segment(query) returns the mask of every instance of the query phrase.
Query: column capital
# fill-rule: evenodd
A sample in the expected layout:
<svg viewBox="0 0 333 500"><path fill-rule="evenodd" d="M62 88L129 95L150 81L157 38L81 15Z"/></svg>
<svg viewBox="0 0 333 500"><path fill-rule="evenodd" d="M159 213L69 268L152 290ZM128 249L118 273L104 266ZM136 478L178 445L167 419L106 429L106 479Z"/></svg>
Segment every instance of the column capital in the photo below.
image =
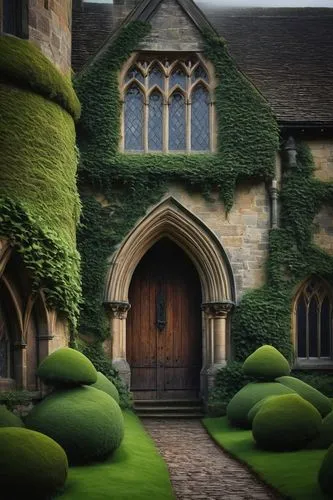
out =
<svg viewBox="0 0 333 500"><path fill-rule="evenodd" d="M128 302L124 301L111 301L113 302L104 303L106 309L113 318L122 319L126 319L127 315L127 313L129 310L131 306Z"/></svg>
<svg viewBox="0 0 333 500"><path fill-rule="evenodd" d="M225 301L216 301L203 303L201 307L204 312L208 317L215 318L226 318L235 305L232 301L227 300Z"/></svg>

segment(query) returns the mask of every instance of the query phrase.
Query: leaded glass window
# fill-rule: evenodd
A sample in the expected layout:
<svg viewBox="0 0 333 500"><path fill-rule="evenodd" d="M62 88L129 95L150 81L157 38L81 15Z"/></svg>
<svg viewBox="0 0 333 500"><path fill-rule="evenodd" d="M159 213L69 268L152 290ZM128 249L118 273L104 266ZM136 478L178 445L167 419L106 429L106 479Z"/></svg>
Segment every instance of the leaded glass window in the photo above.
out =
<svg viewBox="0 0 333 500"><path fill-rule="evenodd" d="M192 93L192 108L191 125L192 129L191 134L191 149L200 151L209 150L209 102L208 91L200 84Z"/></svg>
<svg viewBox="0 0 333 500"><path fill-rule="evenodd" d="M313 359L322 359L332 358L332 294L327 285L319 279L311 278L302 289L296 301L296 345L298 358Z"/></svg>
<svg viewBox="0 0 333 500"><path fill-rule="evenodd" d="M186 146L185 125L185 105L184 96L179 93L174 93L171 97L170 101L169 114L169 150L184 150Z"/></svg>
<svg viewBox="0 0 333 500"><path fill-rule="evenodd" d="M154 151L162 151L163 143L163 104L162 95L158 92L154 92L150 95L149 104L149 114L148 126L149 128L148 133L149 145L148 143L149 150Z"/></svg>
<svg viewBox="0 0 333 500"><path fill-rule="evenodd" d="M124 113L125 119L125 150L143 151L143 97L141 91L137 86L132 86L127 90L125 98L125 109Z"/></svg>
<svg viewBox="0 0 333 500"><path fill-rule="evenodd" d="M157 60L153 55L138 54L131 62L124 74L122 86L124 104L123 111L123 129L124 133L122 147L124 151L149 152L201 152L213 150L212 130L214 118L214 112L212 104L212 88L208 71L201 57L195 54L178 58L164 56Z"/></svg>

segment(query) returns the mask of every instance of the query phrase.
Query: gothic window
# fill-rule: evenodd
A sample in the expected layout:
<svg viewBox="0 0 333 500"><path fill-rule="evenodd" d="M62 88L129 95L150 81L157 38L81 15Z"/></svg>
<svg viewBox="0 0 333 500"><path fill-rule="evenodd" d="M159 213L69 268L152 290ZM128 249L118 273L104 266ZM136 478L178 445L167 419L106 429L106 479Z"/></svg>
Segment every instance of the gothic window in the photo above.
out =
<svg viewBox="0 0 333 500"><path fill-rule="evenodd" d="M332 359L332 308L333 302L332 297L332 293L329 288L322 280L311 278L302 288L296 300L295 307L295 318L296 322L295 327L295 338L297 357L303 359Z"/></svg>
<svg viewBox="0 0 333 500"><path fill-rule="evenodd" d="M11 355L10 342L9 336L8 325L3 308L0 303L0 378L10 378L11 372L11 364L10 359Z"/></svg>
<svg viewBox="0 0 333 500"><path fill-rule="evenodd" d="M164 59L157 60L148 55L142 54L135 59L123 74L122 88L123 98L123 135L122 150L130 152L205 152L213 150L212 130L213 126L212 86L207 69L201 60L196 56L179 59Z"/></svg>

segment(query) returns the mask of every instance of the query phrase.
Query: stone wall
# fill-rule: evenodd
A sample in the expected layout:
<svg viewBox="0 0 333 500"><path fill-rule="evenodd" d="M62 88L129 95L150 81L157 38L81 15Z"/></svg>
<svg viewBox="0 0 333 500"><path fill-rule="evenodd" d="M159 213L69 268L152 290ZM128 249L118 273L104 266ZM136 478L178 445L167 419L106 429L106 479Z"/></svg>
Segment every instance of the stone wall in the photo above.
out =
<svg viewBox="0 0 333 500"><path fill-rule="evenodd" d="M139 44L139 49L158 51L197 51L202 50L202 38L200 33L194 24L181 8L175 0L164 0L159 6L153 16L150 20L152 28L150 34Z"/></svg>
<svg viewBox="0 0 333 500"><path fill-rule="evenodd" d="M227 217L223 204L215 193L213 201L208 202L199 194L189 194L181 186L170 186L169 193L207 225L209 229L215 233L225 250L230 262L235 279L237 299L248 289L261 287L265 282L265 265L268 255L268 234L270 227L270 202L264 183L253 186L247 185L239 186L236 191L233 207Z"/></svg>
<svg viewBox="0 0 333 500"><path fill-rule="evenodd" d="M323 139L319 141L307 141L308 144L312 152L316 166L315 175L319 180L326 182L333 182L333 139ZM315 229L314 236L314 243L331 255L333 255L333 207L323 207L314 220Z"/></svg>
<svg viewBox="0 0 333 500"><path fill-rule="evenodd" d="M72 0L29 0L29 39L33 40L40 48L44 54L50 58L63 73L69 73L71 68L71 16Z"/></svg>

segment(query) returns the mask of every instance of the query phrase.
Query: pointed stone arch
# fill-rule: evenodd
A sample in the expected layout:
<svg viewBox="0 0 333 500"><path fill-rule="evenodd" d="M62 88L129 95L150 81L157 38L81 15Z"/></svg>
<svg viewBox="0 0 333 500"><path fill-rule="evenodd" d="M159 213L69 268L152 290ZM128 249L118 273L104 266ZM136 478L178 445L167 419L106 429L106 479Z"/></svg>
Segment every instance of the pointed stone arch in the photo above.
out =
<svg viewBox="0 0 333 500"><path fill-rule="evenodd" d="M138 264L149 249L159 240L166 237L170 239L180 247L191 259L199 275L203 300L202 308L203 312L203 359L201 393L205 395L217 369L225 364L228 355L229 333L229 320L228 316L236 299L235 283L230 263L221 243L212 231L198 218L173 197L168 197L157 205L144 217L140 220L119 246L109 260L109 270L106 283L104 300L109 313L112 345L105 346L110 353L114 364L128 384L130 384L130 368L126 359L126 324L127 312L130 307L128 300L128 292L133 274Z"/></svg>

